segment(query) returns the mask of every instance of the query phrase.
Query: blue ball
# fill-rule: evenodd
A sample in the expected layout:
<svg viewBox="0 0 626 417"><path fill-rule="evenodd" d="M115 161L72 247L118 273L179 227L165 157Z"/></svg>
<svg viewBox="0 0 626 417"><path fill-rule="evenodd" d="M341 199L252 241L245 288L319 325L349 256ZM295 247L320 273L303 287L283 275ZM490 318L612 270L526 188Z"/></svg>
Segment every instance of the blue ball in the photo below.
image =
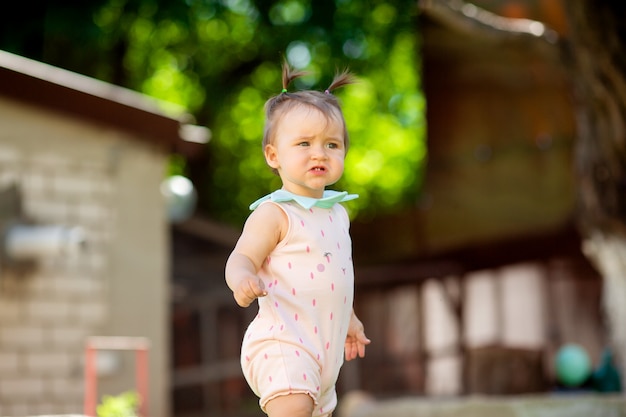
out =
<svg viewBox="0 0 626 417"><path fill-rule="evenodd" d="M567 344L560 348L556 355L556 375L559 382L568 387L575 387L580 385L586 381L591 372L591 363L588 355L584 348L575 344Z"/></svg>

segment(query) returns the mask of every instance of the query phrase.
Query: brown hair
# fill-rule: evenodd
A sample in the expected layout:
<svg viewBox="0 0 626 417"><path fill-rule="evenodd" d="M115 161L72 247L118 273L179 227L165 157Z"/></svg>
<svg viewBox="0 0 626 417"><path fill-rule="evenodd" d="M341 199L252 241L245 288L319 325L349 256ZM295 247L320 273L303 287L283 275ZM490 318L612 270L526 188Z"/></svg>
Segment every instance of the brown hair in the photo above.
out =
<svg viewBox="0 0 626 417"><path fill-rule="evenodd" d="M355 77L347 70L336 73L335 77L328 88L323 92L311 90L306 90L294 92L288 92L287 88L294 80L307 74L306 72L300 71L293 71L285 61L282 68L282 79L283 89L281 93L269 99L265 104L265 125L262 145L264 150L267 145L271 143L279 120L290 110L300 106L310 106L320 111L326 118L335 120L341 123L343 127L344 144L347 151L349 144L349 140L345 120L338 99L331 92L338 88L356 81Z"/></svg>

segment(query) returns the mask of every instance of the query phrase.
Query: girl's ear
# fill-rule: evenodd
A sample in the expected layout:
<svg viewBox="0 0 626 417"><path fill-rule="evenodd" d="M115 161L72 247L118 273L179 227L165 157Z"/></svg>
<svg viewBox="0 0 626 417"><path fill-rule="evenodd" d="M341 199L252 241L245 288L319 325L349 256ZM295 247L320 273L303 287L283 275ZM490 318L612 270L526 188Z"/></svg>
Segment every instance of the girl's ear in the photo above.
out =
<svg viewBox="0 0 626 417"><path fill-rule="evenodd" d="M279 167L276 149L272 144L269 144L265 146L264 152L265 158L267 163L271 168L278 169Z"/></svg>

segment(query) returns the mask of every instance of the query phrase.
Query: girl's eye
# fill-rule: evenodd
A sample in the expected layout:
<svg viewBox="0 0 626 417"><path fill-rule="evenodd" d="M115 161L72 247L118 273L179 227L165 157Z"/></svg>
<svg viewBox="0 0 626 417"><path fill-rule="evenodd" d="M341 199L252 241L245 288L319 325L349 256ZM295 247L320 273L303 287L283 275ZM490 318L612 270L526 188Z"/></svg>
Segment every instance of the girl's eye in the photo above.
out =
<svg viewBox="0 0 626 417"><path fill-rule="evenodd" d="M332 149L336 149L340 147L339 144L332 142L327 145L327 146Z"/></svg>
<svg viewBox="0 0 626 417"><path fill-rule="evenodd" d="M309 146L309 142L305 141L298 143L298 146Z"/></svg>

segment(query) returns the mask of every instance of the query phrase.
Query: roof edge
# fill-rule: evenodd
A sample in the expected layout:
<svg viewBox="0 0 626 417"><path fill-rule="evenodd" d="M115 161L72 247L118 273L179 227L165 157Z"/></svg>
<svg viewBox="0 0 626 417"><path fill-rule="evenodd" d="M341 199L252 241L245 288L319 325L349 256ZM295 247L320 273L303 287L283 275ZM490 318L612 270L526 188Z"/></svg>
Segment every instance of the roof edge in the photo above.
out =
<svg viewBox="0 0 626 417"><path fill-rule="evenodd" d="M70 71L4 51L0 50L0 94L34 105L98 123L116 127L134 134L140 139L163 146L170 150L178 148L178 143L186 139L181 134L182 126L195 123L192 115L183 111L177 114L167 114L160 105L161 101L143 94Z"/></svg>

